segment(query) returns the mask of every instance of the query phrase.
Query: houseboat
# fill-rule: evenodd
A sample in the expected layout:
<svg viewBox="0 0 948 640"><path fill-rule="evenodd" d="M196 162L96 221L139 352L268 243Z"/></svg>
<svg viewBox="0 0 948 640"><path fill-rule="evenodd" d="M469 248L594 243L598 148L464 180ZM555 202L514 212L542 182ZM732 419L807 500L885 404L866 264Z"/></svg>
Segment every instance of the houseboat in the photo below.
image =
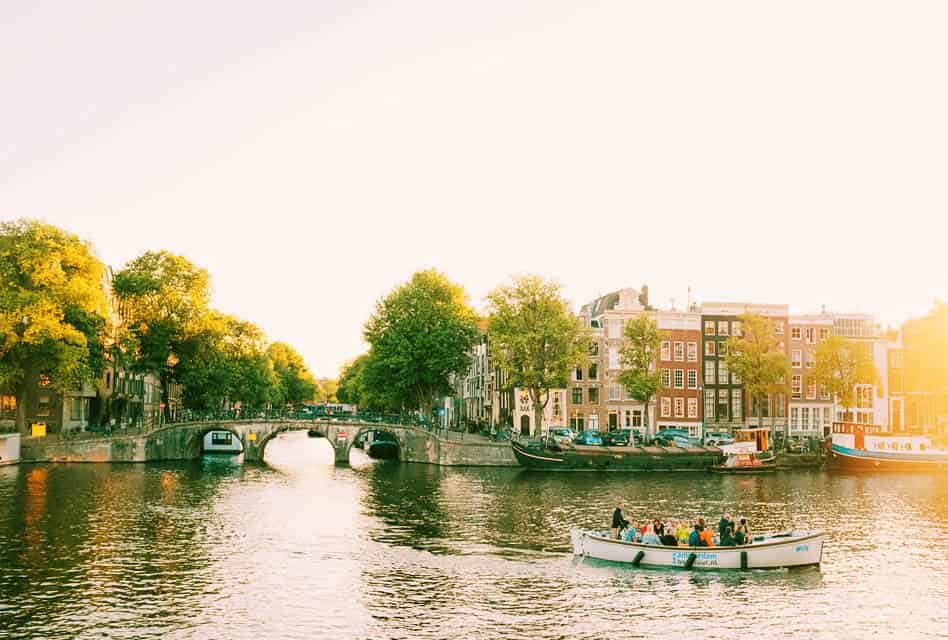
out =
<svg viewBox="0 0 948 640"><path fill-rule="evenodd" d="M936 443L930 436L885 432L880 426L837 422L833 424L833 431L831 436L830 461L833 467L842 469L890 471L906 470L913 471L948 471L948 450L943 443Z"/></svg>
<svg viewBox="0 0 948 640"><path fill-rule="evenodd" d="M241 441L235 434L230 431L222 430L212 430L205 434L203 440L203 452L211 454L239 454L243 452L243 447Z"/></svg>
<svg viewBox="0 0 948 640"><path fill-rule="evenodd" d="M724 458L722 451L718 447L686 446L612 446L568 444L560 445L510 441L514 455L522 466L530 470L547 471L704 471L723 462Z"/></svg>

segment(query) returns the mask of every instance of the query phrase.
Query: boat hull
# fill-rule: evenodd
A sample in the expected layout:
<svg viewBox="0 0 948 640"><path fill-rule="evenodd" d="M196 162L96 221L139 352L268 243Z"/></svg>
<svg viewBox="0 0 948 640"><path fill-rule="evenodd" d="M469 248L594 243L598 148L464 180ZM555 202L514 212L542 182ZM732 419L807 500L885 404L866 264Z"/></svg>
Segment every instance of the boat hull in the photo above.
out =
<svg viewBox="0 0 948 640"><path fill-rule="evenodd" d="M712 467L711 472L721 474L746 475L774 474L778 469L775 464L769 464L765 465L745 466L731 466L717 465Z"/></svg>
<svg viewBox="0 0 948 640"><path fill-rule="evenodd" d="M575 555L622 563L629 563L636 566L669 567L708 570L753 569L769 569L791 567L813 566L821 564L824 535L822 531L791 532L767 537L763 541L737 547L721 547L655 546L610 539L607 532L598 532L573 529L571 535Z"/></svg>
<svg viewBox="0 0 948 640"><path fill-rule="evenodd" d="M841 469L867 471L921 471L928 472L933 471L948 472L948 458L944 455L915 453L915 454L894 452L868 451L860 449L855 449L832 443L830 458L832 466Z"/></svg>
<svg viewBox="0 0 948 640"><path fill-rule="evenodd" d="M696 447L685 449L677 447L617 447L595 446L570 446L557 451L546 448L525 446L517 442L511 442L514 455L520 464L527 469L542 471L705 471L723 461L723 453L717 447Z"/></svg>

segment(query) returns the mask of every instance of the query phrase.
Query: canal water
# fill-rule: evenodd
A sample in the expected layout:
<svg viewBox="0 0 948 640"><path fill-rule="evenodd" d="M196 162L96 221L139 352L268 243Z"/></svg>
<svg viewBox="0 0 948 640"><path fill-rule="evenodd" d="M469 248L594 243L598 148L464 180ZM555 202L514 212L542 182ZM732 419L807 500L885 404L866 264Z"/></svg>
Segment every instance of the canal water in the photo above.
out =
<svg viewBox="0 0 948 640"><path fill-rule="evenodd" d="M149 465L26 465L0 468L0 638L185 638L189 639L342 638L697 638L948 638L948 478L919 475L882 476L795 472L768 477L730 477L699 474L629 475L541 475L513 469L442 468L354 459L352 468L334 468L327 443L297 433L282 435L268 447L266 466L242 466L233 458L207 458L198 463ZM568 538L569 526L607 527L615 498L624 497L634 518L703 516L716 521L724 509L749 518L756 531L815 526L829 531L822 568L720 574L635 568L572 558Z"/></svg>

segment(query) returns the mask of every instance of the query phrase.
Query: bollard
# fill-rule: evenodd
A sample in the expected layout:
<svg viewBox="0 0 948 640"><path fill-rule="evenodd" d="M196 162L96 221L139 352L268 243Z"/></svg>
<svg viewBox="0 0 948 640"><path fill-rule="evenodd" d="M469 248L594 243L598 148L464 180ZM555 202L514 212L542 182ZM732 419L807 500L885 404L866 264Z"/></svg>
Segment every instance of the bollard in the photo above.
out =
<svg viewBox="0 0 948 640"><path fill-rule="evenodd" d="M632 562L633 566L639 566L645 554L644 550L639 550Z"/></svg>
<svg viewBox="0 0 948 640"><path fill-rule="evenodd" d="M684 568L689 569L691 568L694 563L696 559L696 553L690 553L684 565Z"/></svg>
<svg viewBox="0 0 948 640"><path fill-rule="evenodd" d="M746 570L748 567L748 559L746 551L742 551L740 554L741 570Z"/></svg>

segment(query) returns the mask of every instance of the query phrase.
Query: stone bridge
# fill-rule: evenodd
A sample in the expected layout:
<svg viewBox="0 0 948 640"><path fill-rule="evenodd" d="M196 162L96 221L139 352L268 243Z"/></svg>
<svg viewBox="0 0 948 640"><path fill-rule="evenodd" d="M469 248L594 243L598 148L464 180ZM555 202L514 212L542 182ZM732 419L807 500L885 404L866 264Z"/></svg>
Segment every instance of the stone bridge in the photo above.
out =
<svg viewBox="0 0 948 640"><path fill-rule="evenodd" d="M211 431L229 431L239 438L243 447L245 462L262 462L270 441L281 433L289 431L316 429L334 449L334 458L337 465L348 464L351 447L364 432L380 430L393 434L399 443L399 461L445 465L496 466L518 466L508 443L489 442L470 436L465 441L457 434L434 433L419 427L381 423L320 420L248 420L244 421L213 421L167 425L144 434L114 434L108 437L99 436L60 438L28 438L23 441L22 459L26 461L87 462L139 462L196 459L202 455L204 436Z"/></svg>

